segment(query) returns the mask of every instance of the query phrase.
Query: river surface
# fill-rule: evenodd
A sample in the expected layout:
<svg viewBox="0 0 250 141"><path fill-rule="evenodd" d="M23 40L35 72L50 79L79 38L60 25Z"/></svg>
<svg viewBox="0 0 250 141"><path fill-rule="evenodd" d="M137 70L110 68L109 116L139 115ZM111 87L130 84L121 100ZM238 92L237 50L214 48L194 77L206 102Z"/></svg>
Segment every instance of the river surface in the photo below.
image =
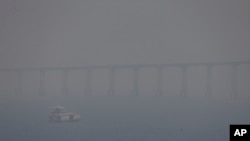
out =
<svg viewBox="0 0 250 141"><path fill-rule="evenodd" d="M250 124L250 104L239 102L224 102L217 100L210 100L185 98L153 97L65 97L61 98L41 99L27 100L11 102L4 102L0 103L0 141L202 141L229 141L229 124ZM66 111L71 112L78 112L81 116L81 121L77 122L59 123L48 123L49 107L59 105L64 106Z"/></svg>

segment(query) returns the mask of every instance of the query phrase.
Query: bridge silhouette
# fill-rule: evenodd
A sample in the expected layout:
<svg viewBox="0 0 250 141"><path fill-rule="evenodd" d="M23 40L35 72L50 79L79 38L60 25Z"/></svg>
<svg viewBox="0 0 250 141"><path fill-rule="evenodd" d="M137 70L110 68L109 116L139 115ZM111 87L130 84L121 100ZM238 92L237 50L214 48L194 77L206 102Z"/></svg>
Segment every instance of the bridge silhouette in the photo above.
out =
<svg viewBox="0 0 250 141"><path fill-rule="evenodd" d="M115 74L118 70L122 69L126 69L133 70L132 95L136 96L139 95L139 88L138 90L139 82L139 77L140 70L147 68L152 68L157 70L157 87L155 95L158 96L162 96L163 94L162 86L163 78L163 70L167 68L173 67L177 68L181 70L181 90L180 95L184 97L187 96L188 75L187 73L188 69L194 67L201 66L206 68L206 97L210 98L213 96L212 91L212 82L213 74L212 69L219 66L229 66L231 70L231 75L232 81L231 86L232 94L230 94L230 98L236 99L238 96L238 84L237 80L238 76L238 70L239 66L244 65L250 65L250 61L243 62L230 62L208 63L188 63L166 64L145 64L135 65L137 64L129 65L105 65L95 66L73 67L48 67L26 68L18 68L0 69L0 72L13 72L17 73L18 91L19 95L23 93L22 82L23 84L23 72L39 72L40 76L39 81L40 79L39 86L39 95L46 95L45 80L45 73L52 71L56 71L63 72L63 77L62 82L63 80L62 95L69 95L69 83L68 85L69 77L69 72L79 70L85 71L86 75L86 82L84 94L88 96L92 96L91 80L92 82L92 72L95 70L109 70L108 90L107 95L111 95L111 96L115 95Z"/></svg>

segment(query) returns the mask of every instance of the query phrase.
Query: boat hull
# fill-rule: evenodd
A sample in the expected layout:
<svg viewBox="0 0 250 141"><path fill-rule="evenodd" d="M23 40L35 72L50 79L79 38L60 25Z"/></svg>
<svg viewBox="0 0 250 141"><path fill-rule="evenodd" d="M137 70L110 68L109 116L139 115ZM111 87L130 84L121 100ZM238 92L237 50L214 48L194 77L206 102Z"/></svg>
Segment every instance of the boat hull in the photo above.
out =
<svg viewBox="0 0 250 141"><path fill-rule="evenodd" d="M51 114L49 117L49 121L52 122L71 122L80 121L80 115L75 113L61 113L59 114Z"/></svg>

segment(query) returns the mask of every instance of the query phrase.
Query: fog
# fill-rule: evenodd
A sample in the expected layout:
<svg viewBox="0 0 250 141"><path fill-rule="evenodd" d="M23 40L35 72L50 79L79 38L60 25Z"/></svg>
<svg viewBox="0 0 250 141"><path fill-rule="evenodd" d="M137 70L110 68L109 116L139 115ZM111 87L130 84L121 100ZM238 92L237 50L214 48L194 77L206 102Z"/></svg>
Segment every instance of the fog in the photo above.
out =
<svg viewBox="0 0 250 141"><path fill-rule="evenodd" d="M0 0L0 103L1 121L0 140L92 140L109 140L113 141L132 140L210 140L227 141L229 136L228 130L230 124L249 124L250 90L250 63L237 65L237 74L233 78L234 71L232 62L245 62L250 61L250 0L244 0L151 0L41 0ZM66 110L80 113L82 121L74 123L48 123L49 107L56 105L64 105ZM123 67L133 65L149 65L158 65L174 64L178 67L165 67L159 76L158 67L141 67L135 76L134 67ZM88 81L88 74L85 69L71 69L67 75L67 83L65 83L65 68L74 67L94 67L103 66L103 69L95 69L91 71L91 81ZM215 65L211 70L211 85L208 85L207 63L222 63L227 62L231 65ZM203 65L189 66L186 72L186 88L183 84L184 75L182 65L199 63ZM123 66L115 69L113 80L110 75L110 70L109 66ZM86 96L86 89L89 83L91 90L91 96ZM111 86L114 91L114 96L108 95ZM132 95L136 85L138 96ZM159 89L163 92L161 97L156 96ZM63 95L65 86L67 86L68 95ZM39 95L42 85L44 89L44 95ZM210 87L211 97L207 97L208 87ZM46 72L41 78L41 67ZM184 88L186 93L184 97L180 97ZM236 90L237 98L231 98ZM26 71L35 67L36 71ZM60 68L52 71L47 68ZM8 72L4 69L14 69ZM19 74L18 69L24 70Z"/></svg>

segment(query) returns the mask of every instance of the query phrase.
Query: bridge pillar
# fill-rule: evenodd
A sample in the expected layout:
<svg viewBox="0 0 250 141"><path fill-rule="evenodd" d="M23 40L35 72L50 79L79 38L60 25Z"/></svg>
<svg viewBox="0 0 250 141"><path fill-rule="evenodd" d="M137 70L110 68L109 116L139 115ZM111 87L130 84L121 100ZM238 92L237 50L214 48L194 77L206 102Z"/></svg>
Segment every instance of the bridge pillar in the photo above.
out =
<svg viewBox="0 0 250 141"><path fill-rule="evenodd" d="M162 67L158 67L157 70L158 71L157 74L157 85L156 96L162 96L162 82L163 72L164 68Z"/></svg>
<svg viewBox="0 0 250 141"><path fill-rule="evenodd" d="M182 77L181 88L181 96L186 97L187 95L187 71L188 67L186 65L182 65L184 66L181 66Z"/></svg>
<svg viewBox="0 0 250 141"><path fill-rule="evenodd" d="M63 81L62 92L64 96L69 95L69 91L68 84L69 86L68 81L69 70L63 70Z"/></svg>
<svg viewBox="0 0 250 141"><path fill-rule="evenodd" d="M90 69L86 69L86 81L85 94L86 96L90 96L92 93L91 84L91 80L92 70Z"/></svg>
<svg viewBox="0 0 250 141"><path fill-rule="evenodd" d="M211 65L207 65L206 68L206 96L209 98L213 97L212 96L212 70L213 66Z"/></svg>
<svg viewBox="0 0 250 141"><path fill-rule="evenodd" d="M115 69L113 68L112 67L109 71L109 86L108 90L107 95L114 96L115 94L114 86L115 78Z"/></svg>
<svg viewBox="0 0 250 141"><path fill-rule="evenodd" d="M18 95L22 95L23 94L22 81L23 83L22 77L23 73L20 69L20 71L17 71L17 84L18 82L17 86L18 85L16 90L16 94Z"/></svg>
<svg viewBox="0 0 250 141"><path fill-rule="evenodd" d="M138 74L139 68L133 68L133 82L132 95L137 96L139 95L138 85L138 81L139 77Z"/></svg>
<svg viewBox="0 0 250 141"><path fill-rule="evenodd" d="M39 95L44 96L45 94L45 71L44 70L40 70L40 82Z"/></svg>
<svg viewBox="0 0 250 141"><path fill-rule="evenodd" d="M233 64L232 67L232 91L231 98L233 99L237 99L238 95L237 93L238 89L237 79L238 75L238 66L240 65L236 64Z"/></svg>

